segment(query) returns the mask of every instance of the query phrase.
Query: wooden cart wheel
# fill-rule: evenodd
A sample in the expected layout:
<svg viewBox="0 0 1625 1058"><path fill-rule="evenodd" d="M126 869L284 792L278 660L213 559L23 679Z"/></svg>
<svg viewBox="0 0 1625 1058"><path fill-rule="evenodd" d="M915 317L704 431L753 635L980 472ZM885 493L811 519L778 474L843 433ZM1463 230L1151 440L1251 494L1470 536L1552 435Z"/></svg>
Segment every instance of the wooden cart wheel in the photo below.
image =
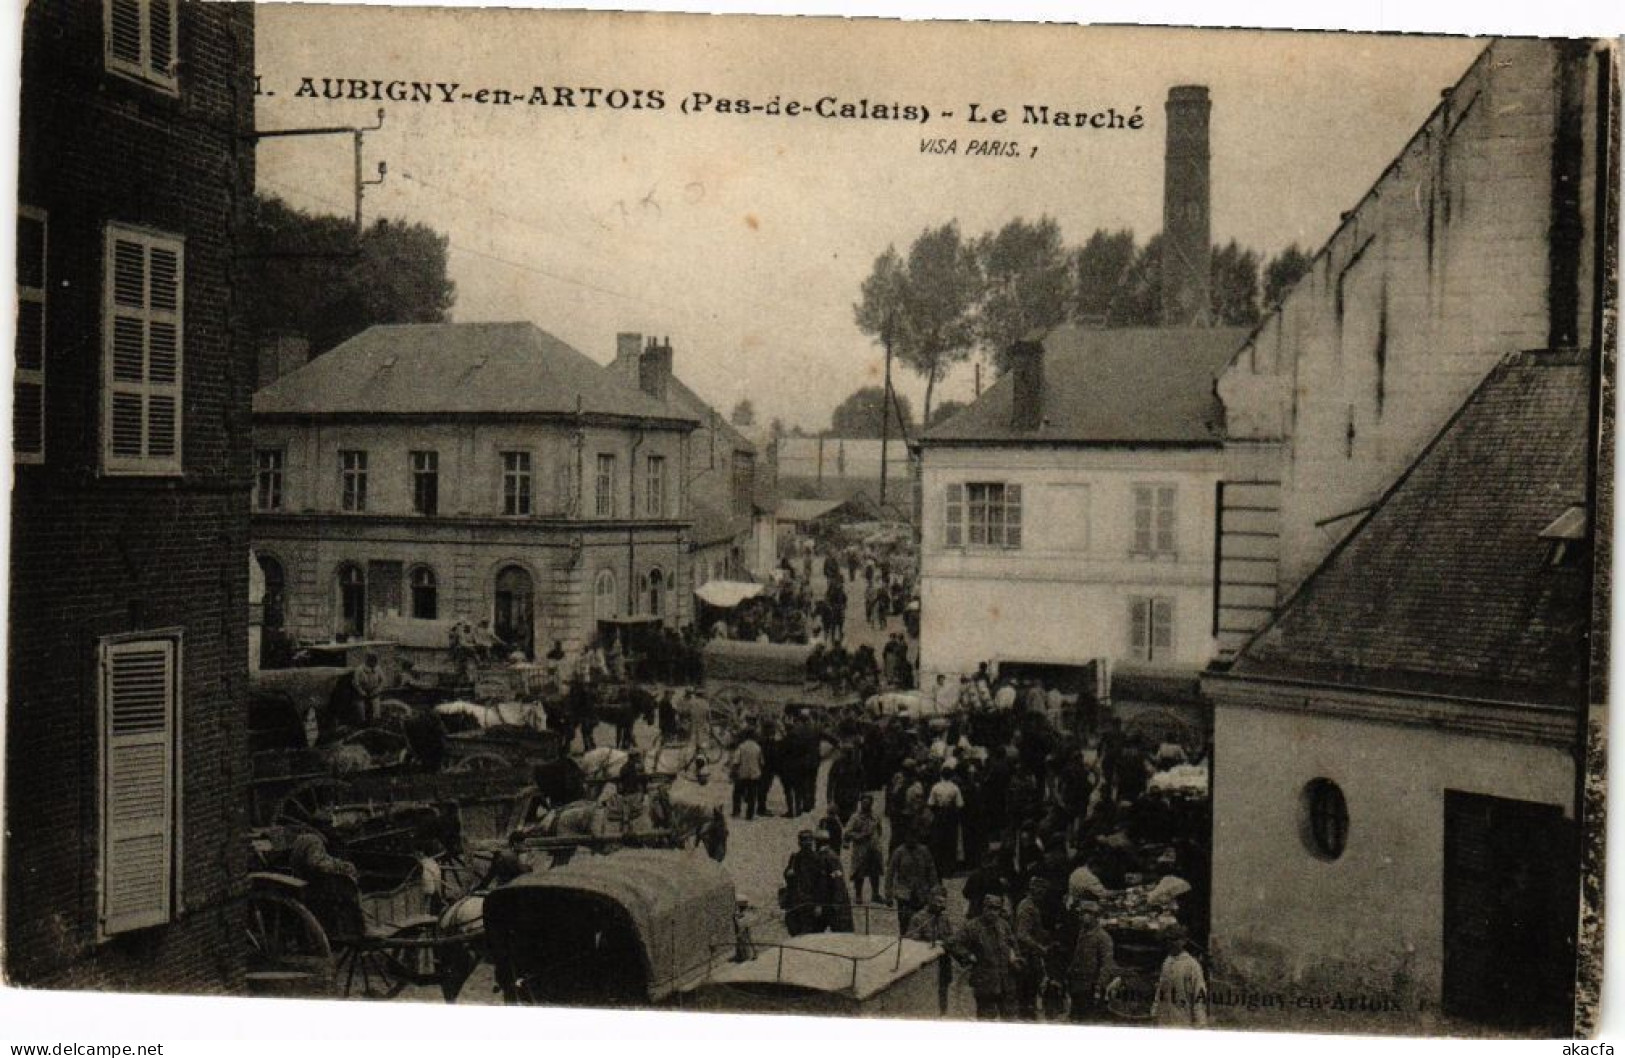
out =
<svg viewBox="0 0 1625 1058"><path fill-rule="evenodd" d="M319 778L301 783L288 792L278 805L272 823L280 825L314 826L318 816L325 813L338 804L351 803L357 799L354 788L350 783L334 778Z"/></svg>
<svg viewBox="0 0 1625 1058"><path fill-rule="evenodd" d="M488 772L512 769L513 765L509 759L501 754L491 751L479 751L460 758L445 770L451 773L469 773Z"/></svg>
<svg viewBox="0 0 1625 1058"><path fill-rule="evenodd" d="M326 932L311 911L297 900L277 892L251 892L247 899L248 979L251 985L291 985L301 992L321 992L329 988L333 966L333 954Z"/></svg>
<svg viewBox="0 0 1625 1058"><path fill-rule="evenodd" d="M393 999L409 985L432 985L440 982L440 957L436 947L437 923L432 919L402 927L386 935L362 938L340 955L339 970L344 998L356 997L371 999Z"/></svg>

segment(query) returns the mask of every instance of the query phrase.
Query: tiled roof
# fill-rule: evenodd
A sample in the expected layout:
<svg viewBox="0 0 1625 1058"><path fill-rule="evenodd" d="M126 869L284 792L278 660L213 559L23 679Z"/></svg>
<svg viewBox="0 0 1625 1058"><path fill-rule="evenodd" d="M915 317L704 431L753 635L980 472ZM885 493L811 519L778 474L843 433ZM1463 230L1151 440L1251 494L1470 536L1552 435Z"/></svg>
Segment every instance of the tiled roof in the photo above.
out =
<svg viewBox="0 0 1625 1058"><path fill-rule="evenodd" d="M1581 704L1589 608L1583 550L1578 564L1552 565L1553 542L1541 532L1586 497L1588 365L1583 353L1539 352L1510 356L1495 369L1403 478L1241 654L1231 672L1376 688L1545 704Z"/></svg>
<svg viewBox="0 0 1625 1058"><path fill-rule="evenodd" d="M1086 328L1068 325L1054 330L1044 337L1042 427L1029 432L1012 427L1013 378L1008 372L974 403L923 434L922 443L1160 443L1217 444L1223 436L1222 407L1214 391L1214 378L1249 333L1243 328Z"/></svg>
<svg viewBox="0 0 1625 1058"><path fill-rule="evenodd" d="M580 410L587 414L670 420L691 420L648 397L564 342L527 322L375 325L254 394L253 407L255 414L568 414Z"/></svg>

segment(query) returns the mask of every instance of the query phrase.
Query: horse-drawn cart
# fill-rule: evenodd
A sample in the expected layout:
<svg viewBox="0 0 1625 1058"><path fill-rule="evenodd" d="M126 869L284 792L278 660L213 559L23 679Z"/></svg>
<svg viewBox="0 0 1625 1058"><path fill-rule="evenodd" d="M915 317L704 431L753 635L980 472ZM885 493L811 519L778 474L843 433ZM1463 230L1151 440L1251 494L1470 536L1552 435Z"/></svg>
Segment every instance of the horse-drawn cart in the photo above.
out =
<svg viewBox="0 0 1625 1058"><path fill-rule="evenodd" d="M466 892L473 879L474 866L454 859L439 867L441 893L432 895L422 883L421 869L411 872L389 891L365 893L357 880L339 872L302 872L288 861L297 832L289 828L271 828L251 834L251 851L259 869L251 872L245 924L250 992L264 995L392 998L410 985L438 985L446 1001L453 1001L484 954L483 897ZM448 907L438 907L441 894L451 898Z"/></svg>

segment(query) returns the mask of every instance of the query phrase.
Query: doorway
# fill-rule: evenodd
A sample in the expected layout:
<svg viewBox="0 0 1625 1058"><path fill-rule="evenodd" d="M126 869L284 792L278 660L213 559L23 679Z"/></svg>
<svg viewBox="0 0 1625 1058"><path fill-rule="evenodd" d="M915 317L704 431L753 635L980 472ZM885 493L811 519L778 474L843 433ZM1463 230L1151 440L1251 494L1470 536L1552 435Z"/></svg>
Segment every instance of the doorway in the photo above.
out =
<svg viewBox="0 0 1625 1058"><path fill-rule="evenodd" d="M1567 1032L1572 1015L1576 923L1578 902L1574 826L1559 806L1446 790L1444 808L1444 957L1442 999L1446 1013L1485 1024L1524 1027L1550 1024Z"/></svg>
<svg viewBox="0 0 1625 1058"><path fill-rule="evenodd" d="M509 565L500 569L496 576L494 596L493 631L509 648L519 651L528 659L535 659L534 592L533 580L528 570L516 565Z"/></svg>

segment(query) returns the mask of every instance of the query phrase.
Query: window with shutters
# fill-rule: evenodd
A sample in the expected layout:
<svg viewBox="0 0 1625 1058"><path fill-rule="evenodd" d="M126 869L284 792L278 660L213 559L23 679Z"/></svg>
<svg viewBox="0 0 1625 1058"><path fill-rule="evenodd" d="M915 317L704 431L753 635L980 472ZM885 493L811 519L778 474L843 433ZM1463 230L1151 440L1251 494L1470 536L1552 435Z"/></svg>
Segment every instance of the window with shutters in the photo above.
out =
<svg viewBox="0 0 1625 1058"><path fill-rule="evenodd" d="M1134 597L1130 599L1130 655L1138 661L1157 662L1172 660L1174 651L1173 632L1173 600L1165 598Z"/></svg>
<svg viewBox="0 0 1625 1058"><path fill-rule="evenodd" d="M1022 486L1014 484L981 482L947 486L945 497L945 519L944 546L949 547L1020 549L1022 540Z"/></svg>
<svg viewBox="0 0 1625 1058"><path fill-rule="evenodd" d="M175 237L114 225L107 229L104 293L103 468L108 474L177 475L182 472L183 241Z"/></svg>
<svg viewBox="0 0 1625 1058"><path fill-rule="evenodd" d="M264 448L255 450L255 508L260 511L280 511L283 507L283 489L284 451L279 448Z"/></svg>
<svg viewBox="0 0 1625 1058"><path fill-rule="evenodd" d="M173 94L178 94L176 63L178 48L178 16L179 0L104 0L106 63L108 71L135 78Z"/></svg>
<svg viewBox="0 0 1625 1058"><path fill-rule="evenodd" d="M13 433L14 461L22 463L39 463L44 461L45 386L46 372L46 307L47 289L46 266L46 213L23 205L19 210L17 233L16 264L17 325L14 380Z"/></svg>
<svg viewBox="0 0 1625 1058"><path fill-rule="evenodd" d="M1176 522L1176 489L1174 485L1142 484L1134 486L1134 527L1132 552L1136 557L1157 558L1177 557Z"/></svg>
<svg viewBox="0 0 1625 1058"><path fill-rule="evenodd" d="M176 857L176 748L178 704L179 635L103 641L101 649L100 737L101 757L99 873L99 926L101 935L109 936L163 924L171 920L175 901Z"/></svg>
<svg viewBox="0 0 1625 1058"><path fill-rule="evenodd" d="M532 470L531 453L524 451L506 451L501 453L503 468L503 513L507 515L530 515L532 511Z"/></svg>
<svg viewBox="0 0 1625 1058"><path fill-rule="evenodd" d="M360 513L367 511L368 471L368 459L366 450L339 450L340 470L341 510L348 512Z"/></svg>

